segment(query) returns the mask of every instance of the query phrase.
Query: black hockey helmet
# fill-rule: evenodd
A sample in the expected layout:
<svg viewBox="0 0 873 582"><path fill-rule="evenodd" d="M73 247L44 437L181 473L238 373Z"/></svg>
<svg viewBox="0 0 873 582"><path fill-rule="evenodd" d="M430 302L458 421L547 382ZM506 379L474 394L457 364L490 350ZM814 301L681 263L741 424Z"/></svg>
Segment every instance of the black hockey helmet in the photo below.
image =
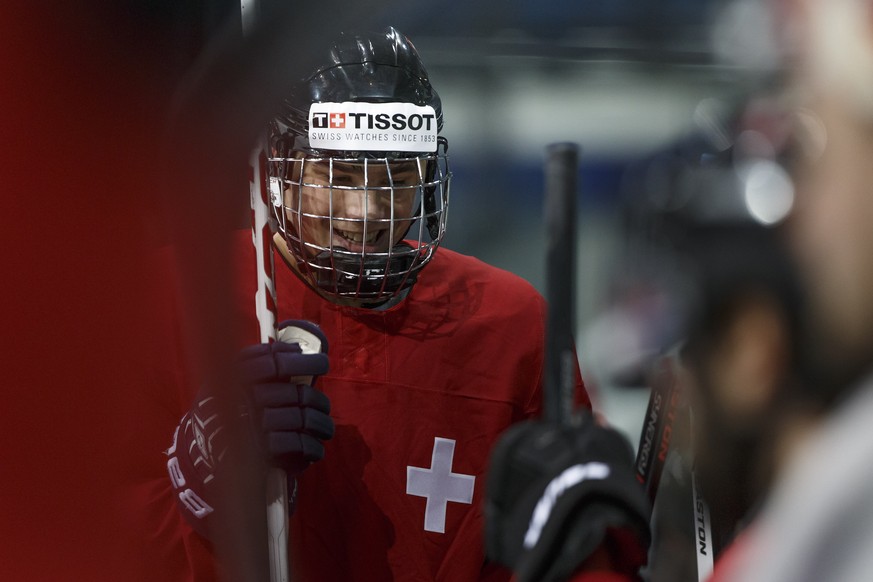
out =
<svg viewBox="0 0 873 582"><path fill-rule="evenodd" d="M444 236L450 177L446 153L447 141L442 135L443 117L441 102L413 44L392 26L378 33L341 34L328 51L327 62L296 84L271 123L268 134L270 191L275 217L302 277L328 297L373 302L384 301L411 286L421 268L430 260ZM337 214L335 199L360 194L364 208L377 192L394 209L398 189L417 190L413 214L377 218ZM355 237L372 238L374 231L383 236L382 246L352 250L334 242L311 240L303 223L320 220L331 225L354 225ZM330 201L330 213L305 208L303 191ZM361 172L353 185L335 183L334 177L340 168L358 167ZM401 167L415 168L416 180L394 183ZM308 177L321 165L319 181Z"/></svg>
<svg viewBox="0 0 873 582"><path fill-rule="evenodd" d="M426 70L412 42L393 27L388 27L382 33L370 34L341 33L336 42L329 50L329 60L292 89L292 93L285 99L282 112L276 119L277 126L273 138L293 136L295 140L293 147L298 150L308 148L309 112L312 103L337 102L368 102L372 103L399 102L432 107L436 115L437 131L441 133L443 126L443 115L440 97L431 84Z"/></svg>

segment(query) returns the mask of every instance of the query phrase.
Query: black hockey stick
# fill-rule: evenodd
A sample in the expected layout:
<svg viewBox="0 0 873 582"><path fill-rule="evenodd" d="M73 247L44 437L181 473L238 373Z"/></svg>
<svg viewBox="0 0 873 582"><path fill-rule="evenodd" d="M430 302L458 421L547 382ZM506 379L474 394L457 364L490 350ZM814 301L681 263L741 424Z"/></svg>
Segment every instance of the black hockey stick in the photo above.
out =
<svg viewBox="0 0 873 582"><path fill-rule="evenodd" d="M636 478L644 487L651 503L654 504L665 462L669 451L676 418L679 393L677 388L678 376L678 356L672 351L657 360L652 375L650 397L644 419L635 465Z"/></svg>
<svg viewBox="0 0 873 582"><path fill-rule="evenodd" d="M636 477L643 486L653 507L660 488L661 478L668 457L675 449L673 441L674 432L688 432L685 438L693 438L691 427L693 417L688 403L681 393L680 376L681 363L678 351L674 349L657 359L650 376L651 392L642 430L635 466ZM693 508L693 524L691 530L695 552L695 564L700 582L708 579L712 571L715 558L719 550L714 540L709 508L700 491L692 462L690 468L691 501Z"/></svg>
<svg viewBox="0 0 873 582"><path fill-rule="evenodd" d="M544 383L544 419L561 424L569 424L573 415L576 364L573 338L575 322L575 273L577 172L578 168L578 146L571 143L555 143L546 147L545 174L545 212L547 248L546 267L546 298L548 306L545 348Z"/></svg>

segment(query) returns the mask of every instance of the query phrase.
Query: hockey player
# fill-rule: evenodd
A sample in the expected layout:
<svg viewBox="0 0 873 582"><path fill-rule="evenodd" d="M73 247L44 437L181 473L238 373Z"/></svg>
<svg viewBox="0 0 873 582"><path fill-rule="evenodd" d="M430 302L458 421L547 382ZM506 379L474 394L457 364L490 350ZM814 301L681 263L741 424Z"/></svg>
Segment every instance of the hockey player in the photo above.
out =
<svg viewBox="0 0 873 582"><path fill-rule="evenodd" d="M540 410L545 306L542 298L520 278L439 246L445 232L450 176L441 102L412 43L392 27L378 33L340 35L317 70L297 83L270 126L265 162L276 230L274 238L279 321L289 320L322 338L327 354L302 354L297 344L256 345L257 337L247 338L239 365L240 405L266 463L286 469L295 496L290 530L293 579L327 581L382 580L508 580L509 571L485 559L482 541L484 478L489 452L498 435L515 422L537 416ZM208 386L198 388L197 377L176 373L180 422L169 450L170 475L152 489L152 497L173 504L152 523L166 533L167 555L178 567L180 576L199 580L215 578L210 522L221 507L214 490L222 470L223 426ZM256 278L250 231L241 231L235 243L240 272L239 309L250 313ZM590 406L577 370L578 403Z"/></svg>

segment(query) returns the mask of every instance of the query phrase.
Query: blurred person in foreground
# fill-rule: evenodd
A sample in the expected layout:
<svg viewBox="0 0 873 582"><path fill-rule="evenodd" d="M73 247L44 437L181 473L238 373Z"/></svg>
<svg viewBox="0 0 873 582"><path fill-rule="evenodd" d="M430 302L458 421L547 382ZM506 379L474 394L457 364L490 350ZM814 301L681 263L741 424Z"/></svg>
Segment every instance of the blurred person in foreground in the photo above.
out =
<svg viewBox="0 0 873 582"><path fill-rule="evenodd" d="M851 581L869 580L873 572L873 496L868 485L873 477L873 442L870 438L870 420L873 416L873 275L873 141L873 2L868 0L804 1L784 3L780 26L791 33L789 79L794 104L810 129L808 155L798 161L793 172L797 193L797 208L788 224L788 243L798 262L809 297L808 322L802 342L808 371L804 383L829 412L820 422L801 433L789 452L767 506L756 521L748 554L739 560L732 580L807 581L828 580Z"/></svg>
<svg viewBox="0 0 873 582"><path fill-rule="evenodd" d="M655 347L666 355L638 365L651 380L667 365L680 404L673 411L672 434L670 470L657 490L668 494L666 502L658 495L651 527L639 526L645 493L636 480L631 453L602 446L611 430L602 426L558 427L539 422L515 428L502 440L492 461L488 547L513 565L521 580L614 580L697 580L695 552L698 543L690 480L692 467L701 494L709 504L713 538L706 537L707 552L718 557L753 517L770 484L783 436L817 409L804 394L794 395L798 377L801 294L795 268L773 224L761 222L749 213L743 195L766 172L785 173L774 159L762 158L739 140L722 152L703 135L695 135L641 163L634 171L648 177L658 174L670 178L630 186L629 235L646 248L643 262L658 267L630 278L636 301L643 292L664 309L640 323L642 334L665 342ZM566 484L566 472L595 463L608 467L608 476ZM751 121L740 116L723 129L738 134ZM640 572L640 555L651 541L647 570ZM542 529L546 548L537 548L530 533ZM673 330L655 329L670 320Z"/></svg>
<svg viewBox="0 0 873 582"><path fill-rule="evenodd" d="M137 395L147 388L151 346L163 340L154 324L166 315L151 308L149 293L155 273L146 268L158 176L153 160L175 79L170 64L177 55L167 23L173 14L169 7L126 1L100 4L30 3L11 5L0 23L0 70L4 79L0 94L0 180L3 184L2 270L7 278L0 293L3 365L3 407L0 437L5 442L0 497L0 537L3 541L0 579L45 581L162 580L161 565L142 560L143 539L119 503L129 483L129 428L136 423Z"/></svg>
<svg viewBox="0 0 873 582"><path fill-rule="evenodd" d="M869 490L873 452L868 427L873 414L873 391L869 378L873 365L873 199L870 186L873 181L873 3L868 0L791 0L757 4L776 26L771 33L783 79L776 106L793 142L789 168L796 204L778 236L778 246L796 269L805 301L795 304L799 311L786 320L787 296L752 293L725 312L720 329L701 328L697 341L692 336L686 350L699 394L725 394L728 400L708 409L705 399L698 399L707 423L719 422L738 435L755 427L769 431L769 441L757 440L771 451L760 458L764 462L750 475L765 485L755 497L739 496L754 518L716 566L715 579L748 582L758 580L869 580L873 569L873 497ZM540 555L557 556L566 537L560 533L550 539L551 549L537 549ZM576 577L581 581L593 575L584 555L577 558ZM724 459L708 457L705 462L726 471L731 465ZM517 565L534 554L530 550L514 560ZM589 457L580 453L570 463L586 462ZM778 151L778 136L768 144ZM735 238L738 244L750 243L750 239ZM726 490L739 483L725 483ZM570 579L535 577L523 579Z"/></svg>

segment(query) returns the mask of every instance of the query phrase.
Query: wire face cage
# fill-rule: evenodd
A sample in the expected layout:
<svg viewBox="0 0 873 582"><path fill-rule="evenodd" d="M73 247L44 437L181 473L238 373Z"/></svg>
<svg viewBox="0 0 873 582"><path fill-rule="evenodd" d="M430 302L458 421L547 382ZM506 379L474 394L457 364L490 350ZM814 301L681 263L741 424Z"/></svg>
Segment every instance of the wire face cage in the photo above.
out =
<svg viewBox="0 0 873 582"><path fill-rule="evenodd" d="M329 156L310 152L290 152L290 157L268 157L270 197L278 231L282 234L299 273L308 283L330 298L376 303L387 301L414 283L418 273L433 257L445 233L451 174L444 139L440 138L436 153L381 152L350 156L344 153Z"/></svg>

